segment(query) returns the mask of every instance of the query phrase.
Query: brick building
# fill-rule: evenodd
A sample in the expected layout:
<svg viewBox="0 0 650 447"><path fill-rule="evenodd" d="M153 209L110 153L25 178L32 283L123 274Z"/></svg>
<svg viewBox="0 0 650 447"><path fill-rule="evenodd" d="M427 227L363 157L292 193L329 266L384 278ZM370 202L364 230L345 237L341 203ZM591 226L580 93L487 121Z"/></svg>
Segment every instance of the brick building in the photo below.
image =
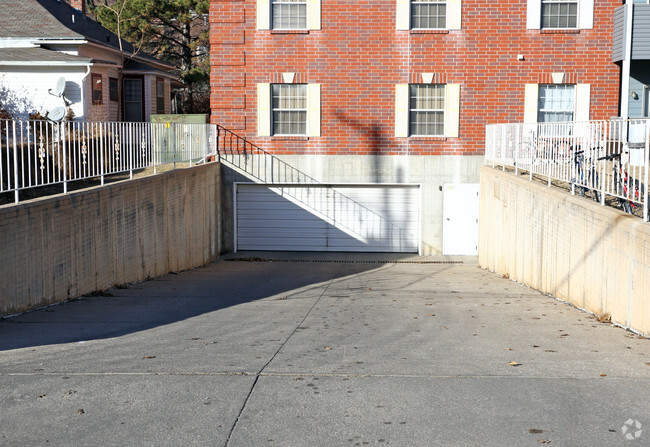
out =
<svg viewBox="0 0 650 447"><path fill-rule="evenodd" d="M620 69L612 60L613 14L620 0L506 0L498 2L471 0L211 0L211 96L212 122L220 124L319 180L327 183L419 184L421 196L418 235L422 254L434 254L443 251L443 198L446 184L476 184L483 151L485 123L604 119L618 115Z"/></svg>

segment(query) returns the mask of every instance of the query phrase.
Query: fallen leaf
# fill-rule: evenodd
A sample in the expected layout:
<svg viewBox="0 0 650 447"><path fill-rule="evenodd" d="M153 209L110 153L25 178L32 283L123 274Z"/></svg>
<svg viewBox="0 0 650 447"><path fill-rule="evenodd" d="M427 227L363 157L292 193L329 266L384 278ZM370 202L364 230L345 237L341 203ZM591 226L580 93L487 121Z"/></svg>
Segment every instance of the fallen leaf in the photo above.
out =
<svg viewBox="0 0 650 447"><path fill-rule="evenodd" d="M503 275L503 279L510 279L510 275L507 273Z"/></svg>
<svg viewBox="0 0 650 447"><path fill-rule="evenodd" d="M539 429L534 429L534 428L529 430L529 433L534 434L538 434L543 433L543 430Z"/></svg>
<svg viewBox="0 0 650 447"><path fill-rule="evenodd" d="M521 366L521 364L515 361L512 361L507 364L510 366L516 367Z"/></svg>
<svg viewBox="0 0 650 447"><path fill-rule="evenodd" d="M505 348L506 351L512 351L512 349L510 348Z"/></svg>
<svg viewBox="0 0 650 447"><path fill-rule="evenodd" d="M156 358L156 356L144 356L143 359L152 359Z"/></svg>
<svg viewBox="0 0 650 447"><path fill-rule="evenodd" d="M282 296L282 297L277 298L277 300L287 300L287 297L286 296Z"/></svg>
<svg viewBox="0 0 650 447"><path fill-rule="evenodd" d="M332 350L332 348L330 347L325 347L325 350L328 351Z"/></svg>
<svg viewBox="0 0 650 447"><path fill-rule="evenodd" d="M428 314L426 315L431 317L436 316L435 314Z"/></svg>
<svg viewBox="0 0 650 447"><path fill-rule="evenodd" d="M611 323L611 315L610 313L606 313L596 318L597 321L601 323Z"/></svg>
<svg viewBox="0 0 650 447"><path fill-rule="evenodd" d="M558 352L554 350L550 350L549 348L549 350L545 350L545 352L553 353Z"/></svg>
<svg viewBox="0 0 650 447"><path fill-rule="evenodd" d="M201 338L197 337L193 337L188 340L202 340Z"/></svg>
<svg viewBox="0 0 650 447"><path fill-rule="evenodd" d="M560 337L565 337L570 335L567 333L562 334Z"/></svg>
<svg viewBox="0 0 650 447"><path fill-rule="evenodd" d="M533 348L537 348L541 346L538 345L532 345Z"/></svg>
<svg viewBox="0 0 650 447"><path fill-rule="evenodd" d="M83 415L85 413L84 409L78 409L78 411L77 411L79 415Z"/></svg>
<svg viewBox="0 0 650 447"><path fill-rule="evenodd" d="M605 377L608 375L606 374L600 374L601 377Z"/></svg>

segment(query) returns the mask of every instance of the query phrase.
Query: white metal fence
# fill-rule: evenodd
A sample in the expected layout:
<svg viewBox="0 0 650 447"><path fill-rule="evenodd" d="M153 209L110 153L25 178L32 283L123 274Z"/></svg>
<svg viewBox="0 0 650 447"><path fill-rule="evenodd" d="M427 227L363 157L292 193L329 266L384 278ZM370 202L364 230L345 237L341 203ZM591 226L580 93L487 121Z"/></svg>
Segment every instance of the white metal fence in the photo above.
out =
<svg viewBox="0 0 650 447"><path fill-rule="evenodd" d="M26 189L62 183L64 192L67 192L68 182L94 178L100 179L103 185L105 176L128 172L132 179L134 171L146 168L169 164L192 162L204 160L211 154L216 154L217 126L197 124L101 122L83 122L69 121L60 123L45 121L0 120L0 193L14 192L14 202L19 202L19 192Z"/></svg>
<svg viewBox="0 0 650 447"><path fill-rule="evenodd" d="M642 217L648 222L648 186L650 143L650 120L613 120L605 121L522 124L496 124L486 126L486 164L514 168L515 173L526 172L532 181L533 176L544 178L550 187L552 180L564 182L570 186L571 193L589 196L603 205L614 202L624 210Z"/></svg>

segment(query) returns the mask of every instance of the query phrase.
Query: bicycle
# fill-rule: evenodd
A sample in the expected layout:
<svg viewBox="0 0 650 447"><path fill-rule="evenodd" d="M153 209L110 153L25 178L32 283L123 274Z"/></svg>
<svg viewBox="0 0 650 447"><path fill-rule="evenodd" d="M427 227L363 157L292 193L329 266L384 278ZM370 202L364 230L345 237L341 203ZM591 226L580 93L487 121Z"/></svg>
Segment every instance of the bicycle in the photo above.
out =
<svg viewBox="0 0 650 447"><path fill-rule="evenodd" d="M640 203L644 194L644 186L639 180L629 177L623 166L621 159L621 153L613 153L600 158L599 156L598 160L607 160L612 161L614 184L616 189L615 194L622 197L618 197L619 205L621 209L629 214L634 214L633 209L637 207L637 203Z"/></svg>
<svg viewBox="0 0 650 447"><path fill-rule="evenodd" d="M575 165L575 172L578 176L571 179L571 185L580 184L579 191L581 198L585 196L589 190L593 191L592 199L597 202L600 202L599 181L599 176L592 157L585 158L585 150L574 150L573 146L569 150L573 152L573 161ZM587 168L586 179L585 177L585 163L587 163ZM579 145L576 149L580 149Z"/></svg>

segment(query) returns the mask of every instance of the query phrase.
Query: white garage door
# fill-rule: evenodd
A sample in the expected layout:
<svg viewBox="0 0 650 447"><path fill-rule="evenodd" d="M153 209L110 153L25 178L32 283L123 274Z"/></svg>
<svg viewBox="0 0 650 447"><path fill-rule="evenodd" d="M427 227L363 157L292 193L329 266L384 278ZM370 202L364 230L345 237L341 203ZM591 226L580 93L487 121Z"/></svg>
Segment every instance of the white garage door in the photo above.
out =
<svg viewBox="0 0 650 447"><path fill-rule="evenodd" d="M419 249L420 203L420 190L418 185L264 185L235 183L236 208L235 217L235 250L304 251L389 252L417 253Z"/></svg>

